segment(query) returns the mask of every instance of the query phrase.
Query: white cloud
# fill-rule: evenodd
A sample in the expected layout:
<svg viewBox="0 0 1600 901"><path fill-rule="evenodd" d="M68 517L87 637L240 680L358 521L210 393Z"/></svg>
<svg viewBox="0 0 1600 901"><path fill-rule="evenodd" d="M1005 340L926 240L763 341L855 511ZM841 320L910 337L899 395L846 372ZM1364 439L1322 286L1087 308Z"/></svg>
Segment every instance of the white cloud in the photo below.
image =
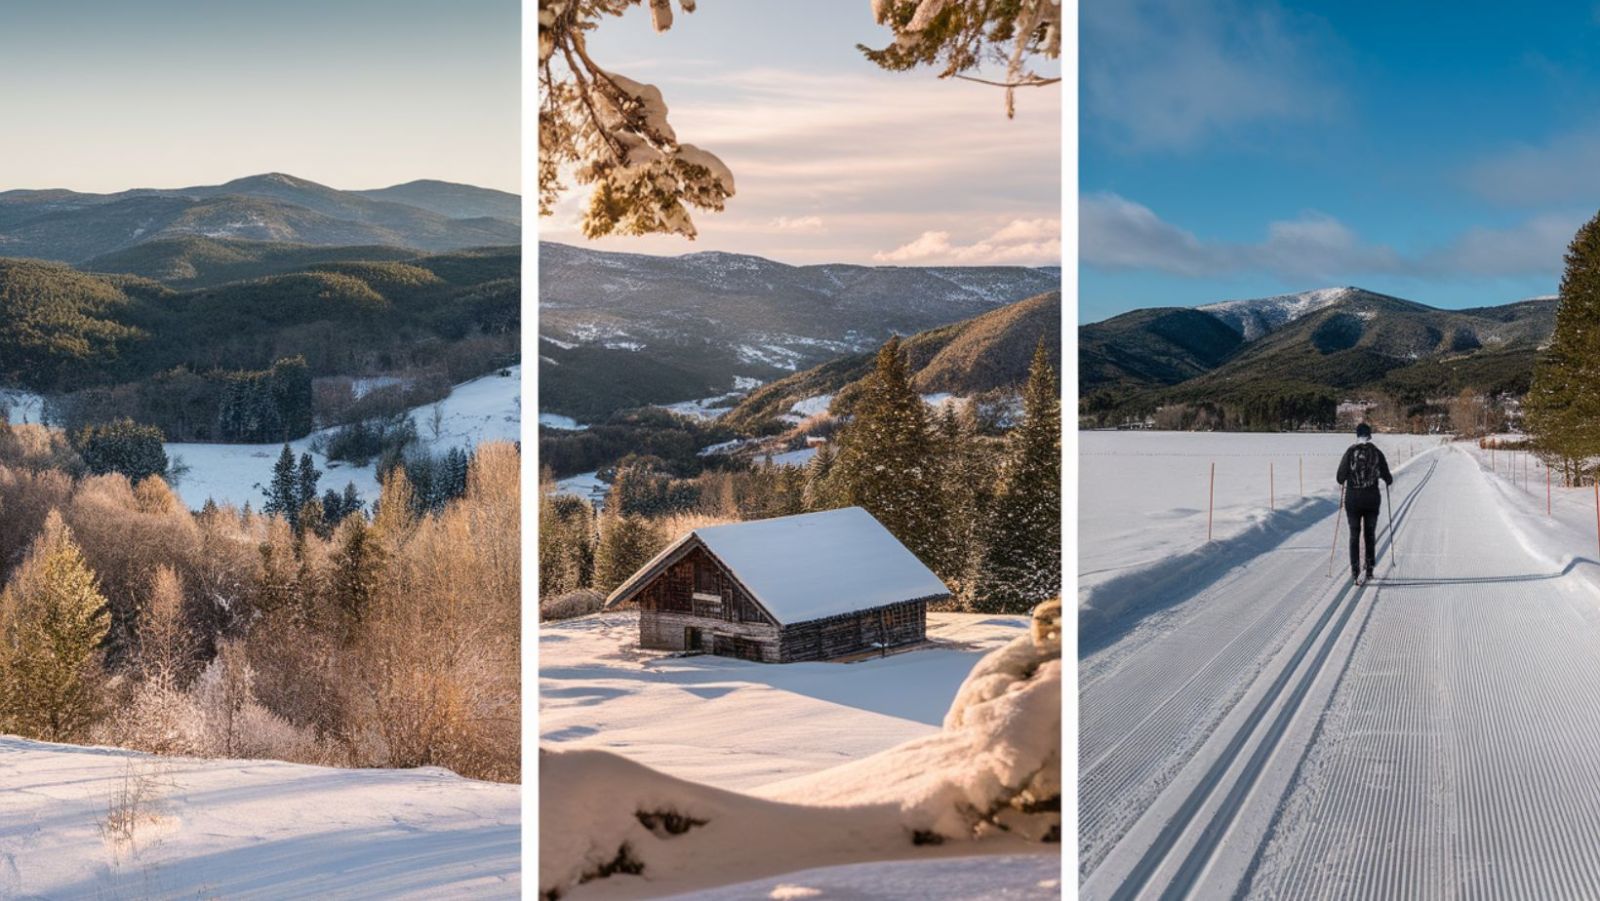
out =
<svg viewBox="0 0 1600 901"><path fill-rule="evenodd" d="M1471 228L1440 246L1409 255L1365 240L1337 219L1311 210L1294 219L1268 223L1264 239L1254 242L1207 241L1162 219L1149 208L1115 194L1104 193L1085 196L1080 203L1080 258L1084 265L1106 270L1148 270L1189 277L1207 277L1267 273L1287 279L1349 282L1360 276L1381 275L1420 277L1553 275L1560 270L1563 249L1584 218L1579 214L1542 214L1505 229Z"/></svg>
<svg viewBox="0 0 1600 901"><path fill-rule="evenodd" d="M1095 2L1083 4L1081 41L1083 97L1086 124L1106 138L1137 150L1187 149L1232 128L1273 121L1316 121L1334 114L1342 101L1318 64L1328 45L1316 23L1267 3L1241 6L1227 0L1130 0L1126 2Z"/></svg>
<svg viewBox="0 0 1600 901"><path fill-rule="evenodd" d="M1593 201L1600 193L1600 127L1563 134L1541 145L1519 144L1497 155L1483 160L1466 170L1466 181L1474 191L1491 200L1508 205L1532 207L1581 199Z"/></svg>
<svg viewBox="0 0 1600 901"><path fill-rule="evenodd" d="M1018 265L1058 264L1061 255L1059 218L1014 219L980 240L964 244L953 243L949 231L926 231L913 240L891 250L874 253L872 258L879 262L903 264Z"/></svg>
<svg viewBox="0 0 1600 901"><path fill-rule="evenodd" d="M798 217L779 216L769 221L769 228L780 231L805 232L819 232L824 230L823 218L814 215Z"/></svg>

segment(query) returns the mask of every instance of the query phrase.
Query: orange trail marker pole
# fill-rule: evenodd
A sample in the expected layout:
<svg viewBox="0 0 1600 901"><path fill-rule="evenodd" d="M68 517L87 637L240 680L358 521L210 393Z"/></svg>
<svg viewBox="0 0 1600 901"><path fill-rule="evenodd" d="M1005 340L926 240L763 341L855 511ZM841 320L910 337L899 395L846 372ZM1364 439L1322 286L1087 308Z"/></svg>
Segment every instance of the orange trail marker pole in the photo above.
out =
<svg viewBox="0 0 1600 901"><path fill-rule="evenodd" d="M1545 468L1547 479L1547 517L1552 515L1552 492L1551 475L1549 467L1546 464Z"/></svg>
<svg viewBox="0 0 1600 901"><path fill-rule="evenodd" d="M1275 485L1274 466L1273 462L1269 460L1269 510L1275 511Z"/></svg>
<svg viewBox="0 0 1600 901"><path fill-rule="evenodd" d="M1305 494L1304 487L1304 477L1303 454L1299 459L1299 474L1300 496L1303 498Z"/></svg>
<svg viewBox="0 0 1600 901"><path fill-rule="evenodd" d="M1210 466L1210 482L1208 504L1208 543L1212 541L1213 527L1214 500L1215 464L1213 460Z"/></svg>

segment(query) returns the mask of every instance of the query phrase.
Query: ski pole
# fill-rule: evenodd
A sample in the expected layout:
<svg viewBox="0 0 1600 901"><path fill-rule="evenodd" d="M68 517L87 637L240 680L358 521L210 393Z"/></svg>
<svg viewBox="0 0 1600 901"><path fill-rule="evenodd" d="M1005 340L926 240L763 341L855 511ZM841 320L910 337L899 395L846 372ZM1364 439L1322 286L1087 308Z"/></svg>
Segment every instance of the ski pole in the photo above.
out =
<svg viewBox="0 0 1600 901"><path fill-rule="evenodd" d="M1341 493L1339 509L1338 513L1335 518L1335 531L1333 540L1333 544L1330 550L1330 555L1327 574L1328 579L1332 579L1333 564L1338 545L1339 521L1342 515L1345 499L1345 486L1341 486Z"/></svg>
<svg viewBox="0 0 1600 901"><path fill-rule="evenodd" d="M1385 491L1388 504L1388 510L1391 554L1397 568L1399 564L1397 543L1395 533L1391 485L1385 482Z"/></svg>

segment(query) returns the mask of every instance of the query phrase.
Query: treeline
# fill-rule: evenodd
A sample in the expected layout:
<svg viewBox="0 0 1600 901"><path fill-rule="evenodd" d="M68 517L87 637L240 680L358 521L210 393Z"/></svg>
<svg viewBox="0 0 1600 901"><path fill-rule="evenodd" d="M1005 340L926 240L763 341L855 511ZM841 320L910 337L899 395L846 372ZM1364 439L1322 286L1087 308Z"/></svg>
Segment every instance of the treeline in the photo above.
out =
<svg viewBox="0 0 1600 901"><path fill-rule="evenodd" d="M1257 382L1219 391L1213 396L1197 397L1198 389L1170 390L1125 397L1109 392L1101 392L1080 400L1080 426L1090 428L1104 428L1160 417L1156 427L1191 430L1264 431L1290 431L1304 428L1327 429L1335 426L1340 397L1331 389L1299 382Z"/></svg>
<svg viewBox="0 0 1600 901"><path fill-rule="evenodd" d="M261 443L297 439L309 433L314 426L312 380L305 358L297 356L277 360L267 369L251 371L216 370L202 373L179 368L163 372L144 380L86 389L66 396L54 404L57 421L71 431L125 417L158 429L171 441Z"/></svg>
<svg viewBox="0 0 1600 901"><path fill-rule="evenodd" d="M1060 408L1056 379L1042 345L1036 351L1023 397L1022 419L1000 440L982 435L971 411L931 413L914 388L896 339L882 347L855 403L852 417L804 468L765 464L745 471L714 471L686 479L659 471L648 457L634 456L620 463L602 515L581 499L556 495L547 480L541 491L540 588L542 610L575 613L589 608L681 533L700 525L854 506L865 507L953 589L959 610L1020 613L1060 593ZM566 600L584 591L585 603Z"/></svg>
<svg viewBox="0 0 1600 901"><path fill-rule="evenodd" d="M74 476L52 465L72 452L59 433L31 426L0 426L0 646L0 731L50 741L105 743L168 754L270 758L343 766L443 766L470 777L508 781L519 779L519 627L518 452L508 443L485 444L471 459L461 497L421 515L404 468L390 472L374 510L348 510L334 529L298 528L287 517L211 505L192 515L159 476L132 482L120 474Z"/></svg>

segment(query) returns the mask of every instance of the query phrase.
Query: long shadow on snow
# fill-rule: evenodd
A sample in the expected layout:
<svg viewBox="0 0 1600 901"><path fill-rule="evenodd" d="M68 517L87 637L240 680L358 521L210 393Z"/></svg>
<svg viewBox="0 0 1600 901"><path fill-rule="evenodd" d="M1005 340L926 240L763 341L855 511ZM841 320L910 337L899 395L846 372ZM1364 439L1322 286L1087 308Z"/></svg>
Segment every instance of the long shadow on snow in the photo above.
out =
<svg viewBox="0 0 1600 901"><path fill-rule="evenodd" d="M1227 539L1208 542L1192 550L1147 567L1112 578L1091 589L1079 612L1079 659L1115 643L1146 618L1192 598L1231 571L1272 550L1297 533L1338 511L1338 503L1331 498L1313 497L1292 509L1275 511L1268 518Z"/></svg>
<svg viewBox="0 0 1600 901"><path fill-rule="evenodd" d="M1560 579L1574 572L1579 565L1596 565L1596 561L1589 558L1577 557L1570 560L1565 567L1558 571L1547 573L1536 573L1486 577L1428 578L1385 577L1374 579L1374 584L1386 589L1404 589L1448 585L1462 585L1534 582Z"/></svg>

